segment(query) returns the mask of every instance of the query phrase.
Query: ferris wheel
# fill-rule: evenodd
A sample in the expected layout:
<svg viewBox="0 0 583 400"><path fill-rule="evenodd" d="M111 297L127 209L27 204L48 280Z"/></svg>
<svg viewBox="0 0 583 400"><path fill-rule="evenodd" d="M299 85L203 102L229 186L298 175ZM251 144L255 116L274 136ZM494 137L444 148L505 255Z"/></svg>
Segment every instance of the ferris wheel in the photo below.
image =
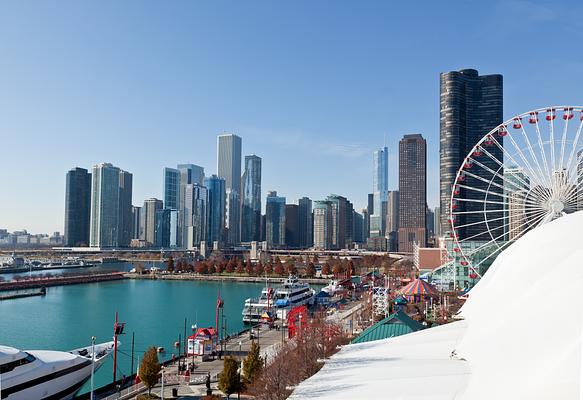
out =
<svg viewBox="0 0 583 400"><path fill-rule="evenodd" d="M478 141L464 160L452 185L449 215L450 231L446 233L452 243L450 255L470 270L472 278L480 278L495 256L527 232L571 212L583 209L583 107L571 106L557 106L530 111L511 118L495 128Z"/></svg>

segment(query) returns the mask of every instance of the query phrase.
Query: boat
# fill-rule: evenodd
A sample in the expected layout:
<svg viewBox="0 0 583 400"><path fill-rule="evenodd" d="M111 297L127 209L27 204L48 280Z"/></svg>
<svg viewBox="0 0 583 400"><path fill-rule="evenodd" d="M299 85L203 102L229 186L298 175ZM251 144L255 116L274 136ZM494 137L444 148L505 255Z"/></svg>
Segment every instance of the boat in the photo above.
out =
<svg viewBox="0 0 583 400"><path fill-rule="evenodd" d="M338 282L335 280L331 280L328 285L322 288L321 291L326 293L331 297L335 295L335 293L341 288L338 286Z"/></svg>
<svg viewBox="0 0 583 400"><path fill-rule="evenodd" d="M260 297L256 298L249 298L245 300L245 304L242 313L242 319L245 324L256 323L260 322L264 314L271 314L274 307L274 297L275 291L267 286L262 291Z"/></svg>
<svg viewBox="0 0 583 400"><path fill-rule="evenodd" d="M275 296L275 306L277 318L282 319L287 318L287 312L295 307L308 304L309 305L313 305L315 298L315 292L308 283L300 283L297 277L290 275L282 285L276 289Z"/></svg>
<svg viewBox="0 0 583 400"><path fill-rule="evenodd" d="M1 392L0 399L5 400L20 400L43 399L66 400L72 399L79 390L91 376L93 355L95 353L94 369L98 369L114 349L114 341L94 345L94 353L92 351L92 346L84 347L66 352L62 351L32 350L25 351L14 348L0 345L0 372Z"/></svg>

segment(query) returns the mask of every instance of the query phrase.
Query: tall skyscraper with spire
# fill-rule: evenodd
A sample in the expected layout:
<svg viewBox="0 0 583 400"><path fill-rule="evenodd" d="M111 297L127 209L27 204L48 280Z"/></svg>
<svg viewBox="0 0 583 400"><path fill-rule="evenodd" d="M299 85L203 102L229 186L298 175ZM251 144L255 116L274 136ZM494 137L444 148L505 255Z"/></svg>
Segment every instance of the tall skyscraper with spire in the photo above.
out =
<svg viewBox="0 0 583 400"><path fill-rule="evenodd" d="M370 237L379 237L385 235L386 223L386 205L388 194L388 150L386 146L373 152L373 208L372 213L370 216Z"/></svg>
<svg viewBox="0 0 583 400"><path fill-rule="evenodd" d="M241 234L241 228L240 224L241 220L240 210L241 206L241 171L242 141L241 137L233 134L224 134L217 137L217 172L218 176L224 178L225 182L227 207L226 210L226 218L227 240L229 244L235 245L240 242Z"/></svg>

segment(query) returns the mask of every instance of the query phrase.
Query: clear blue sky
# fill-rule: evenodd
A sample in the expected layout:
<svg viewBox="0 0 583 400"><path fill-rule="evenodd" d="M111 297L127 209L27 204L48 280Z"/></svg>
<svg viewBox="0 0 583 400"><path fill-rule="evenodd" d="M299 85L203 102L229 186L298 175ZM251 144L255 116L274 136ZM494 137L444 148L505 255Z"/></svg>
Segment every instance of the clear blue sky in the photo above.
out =
<svg viewBox="0 0 583 400"><path fill-rule="evenodd" d="M134 174L134 204L140 205L146 197L162 197L162 167L190 162L204 166L207 173L216 173L216 135L228 130L243 137L243 155L255 153L263 158L263 191L276 190L291 202L305 195L317 200L330 193L344 194L360 209L372 187L372 150L383 145L385 134L390 154L390 188L397 188L397 142L404 133L422 133L428 142L428 205L437 206L438 192L439 107L439 72L474 67L482 73L504 74L505 117L550 104L583 104L583 74L581 2L493 1L404 2L382 1L203 1L34 1L14 0L0 3L0 228L25 229L35 232L63 231L65 173L69 168L108 161Z"/></svg>

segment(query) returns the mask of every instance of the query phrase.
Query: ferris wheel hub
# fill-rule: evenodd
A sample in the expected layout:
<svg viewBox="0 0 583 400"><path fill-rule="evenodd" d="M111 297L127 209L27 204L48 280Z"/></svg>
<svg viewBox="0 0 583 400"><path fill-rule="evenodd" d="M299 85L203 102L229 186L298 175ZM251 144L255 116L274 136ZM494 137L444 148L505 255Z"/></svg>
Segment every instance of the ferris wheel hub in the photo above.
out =
<svg viewBox="0 0 583 400"><path fill-rule="evenodd" d="M561 214L565 207L564 202L559 199L554 198L556 199L551 199L549 202L549 211L553 213L554 214Z"/></svg>

